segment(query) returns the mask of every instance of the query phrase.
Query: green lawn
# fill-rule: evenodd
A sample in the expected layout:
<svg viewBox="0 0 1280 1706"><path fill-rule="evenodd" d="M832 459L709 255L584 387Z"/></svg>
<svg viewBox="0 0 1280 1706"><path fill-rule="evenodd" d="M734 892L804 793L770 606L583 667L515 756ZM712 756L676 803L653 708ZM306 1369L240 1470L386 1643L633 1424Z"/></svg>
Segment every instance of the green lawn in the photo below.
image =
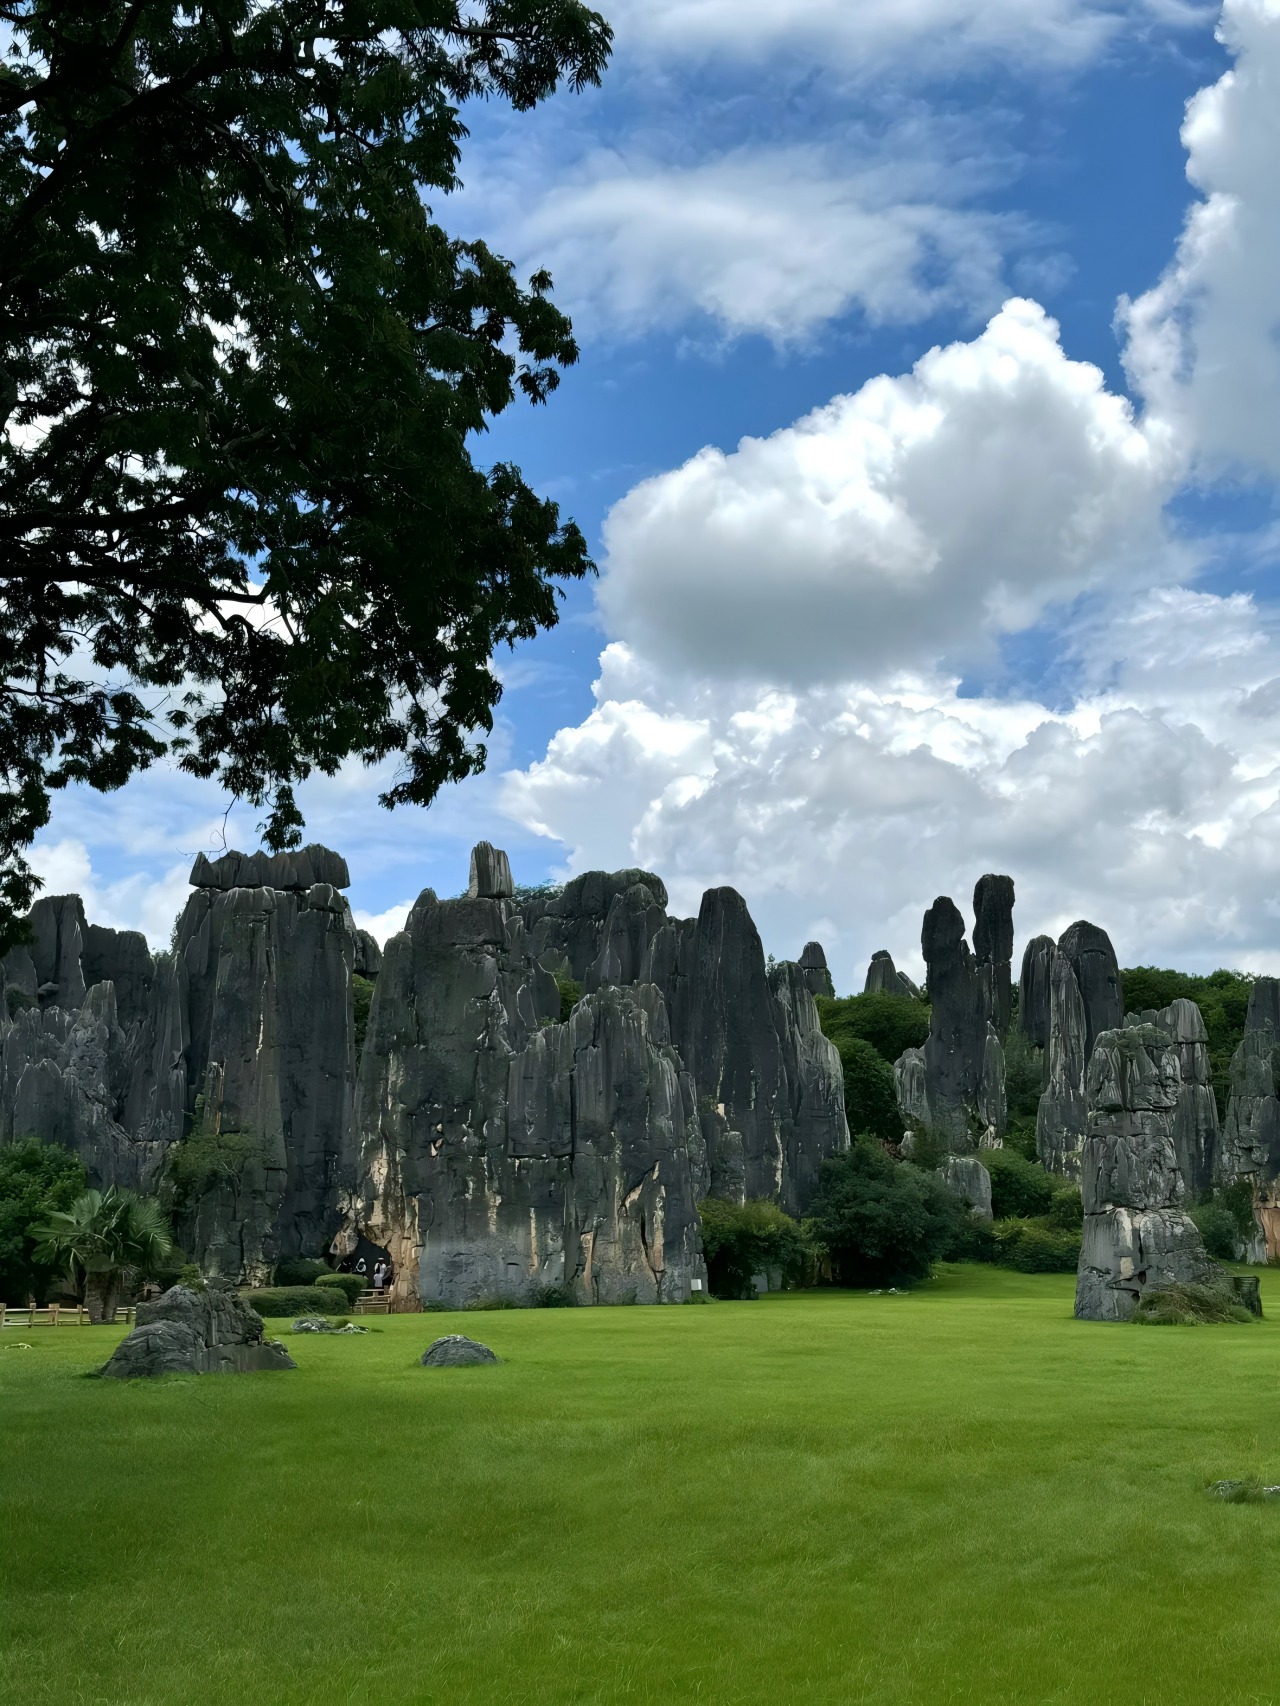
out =
<svg viewBox="0 0 1280 1706"><path fill-rule="evenodd" d="M1217 1505L1203 1494L1206 1480L1259 1472L1280 1481L1280 1285L1264 1271L1262 1326L1149 1329L1078 1324L1071 1319L1072 1280L955 1267L908 1297L813 1292L703 1308L571 1310L390 1318L366 1338L288 1338L299 1372L120 1384L80 1378L104 1358L119 1329L4 1329L0 1355L0 1701L399 1706L408 1702L1068 1702L1089 1706L1228 1706L1280 1701L1280 1507ZM425 1371L416 1358L437 1332L473 1331L507 1359L503 1367Z"/></svg>

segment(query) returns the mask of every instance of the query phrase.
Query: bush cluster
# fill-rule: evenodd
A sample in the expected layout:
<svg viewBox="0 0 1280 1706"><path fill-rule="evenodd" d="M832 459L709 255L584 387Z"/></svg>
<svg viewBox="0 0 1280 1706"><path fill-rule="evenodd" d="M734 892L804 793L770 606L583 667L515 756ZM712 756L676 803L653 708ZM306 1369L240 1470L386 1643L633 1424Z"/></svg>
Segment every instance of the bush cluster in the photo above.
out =
<svg viewBox="0 0 1280 1706"><path fill-rule="evenodd" d="M862 1132L845 1155L824 1161L806 1229L820 1247L835 1282L855 1286L904 1285L927 1277L935 1260L943 1256L954 1237L963 1211L936 1175L894 1161L872 1137Z"/></svg>
<svg viewBox="0 0 1280 1706"><path fill-rule="evenodd" d="M712 1295L735 1300L755 1295L754 1275L779 1269L785 1282L794 1284L802 1279L811 1260L811 1248L801 1225L768 1200L752 1200L739 1204L711 1198L699 1205L704 1251Z"/></svg>
<svg viewBox="0 0 1280 1706"><path fill-rule="evenodd" d="M337 1286L316 1284L312 1286L279 1286L241 1291L242 1298L264 1318L285 1318L312 1315L342 1316L348 1312L347 1298Z"/></svg>
<svg viewBox="0 0 1280 1706"><path fill-rule="evenodd" d="M1136 1323L1150 1325L1252 1323L1258 1318L1238 1300L1233 1292L1225 1287L1172 1284L1144 1292L1138 1299L1133 1319Z"/></svg>
<svg viewBox="0 0 1280 1706"><path fill-rule="evenodd" d="M330 1272L318 1275L312 1283L321 1286L337 1288L342 1292L349 1306L355 1304L362 1292L368 1288L365 1275Z"/></svg>

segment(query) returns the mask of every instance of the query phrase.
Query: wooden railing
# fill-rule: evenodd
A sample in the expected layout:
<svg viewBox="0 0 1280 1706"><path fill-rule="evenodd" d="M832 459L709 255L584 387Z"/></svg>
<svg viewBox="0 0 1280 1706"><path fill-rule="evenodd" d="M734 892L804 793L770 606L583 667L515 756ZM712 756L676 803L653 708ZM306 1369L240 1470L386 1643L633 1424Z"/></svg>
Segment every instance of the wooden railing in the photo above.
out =
<svg viewBox="0 0 1280 1706"><path fill-rule="evenodd" d="M0 1328L7 1326L20 1326L25 1327L90 1324L88 1309L83 1305L8 1305L0 1302ZM115 1324L133 1324L136 1305L117 1306L113 1318Z"/></svg>

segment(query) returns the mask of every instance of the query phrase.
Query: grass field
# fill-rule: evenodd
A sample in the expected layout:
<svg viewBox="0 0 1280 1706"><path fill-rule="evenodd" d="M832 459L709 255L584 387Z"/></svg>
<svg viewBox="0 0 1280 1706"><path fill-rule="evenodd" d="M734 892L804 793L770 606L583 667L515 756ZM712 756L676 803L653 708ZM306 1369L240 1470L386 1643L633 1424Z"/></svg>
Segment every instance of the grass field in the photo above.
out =
<svg viewBox="0 0 1280 1706"><path fill-rule="evenodd" d="M1280 1507L1220 1505L1204 1496L1206 1480L1259 1473L1280 1481L1280 1286L1264 1272L1262 1326L1144 1329L1074 1323L1071 1278L954 1267L910 1296L800 1293L707 1308L570 1310L389 1318L366 1338L289 1338L298 1373L115 1384L81 1378L105 1357L119 1329L4 1330L0 1352L0 1701L147 1705L452 1702L1056 1702L1111 1706L1280 1702ZM499 1368L422 1370L416 1358L434 1335L473 1331L508 1360Z"/></svg>

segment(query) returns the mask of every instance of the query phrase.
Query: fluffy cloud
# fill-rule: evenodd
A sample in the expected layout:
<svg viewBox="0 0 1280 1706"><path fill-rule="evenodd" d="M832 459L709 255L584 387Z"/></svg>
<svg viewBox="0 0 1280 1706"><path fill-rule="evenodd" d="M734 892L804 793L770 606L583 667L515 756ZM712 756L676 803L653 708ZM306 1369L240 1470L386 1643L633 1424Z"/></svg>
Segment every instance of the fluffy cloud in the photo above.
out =
<svg viewBox="0 0 1280 1706"><path fill-rule="evenodd" d="M797 50L871 72L890 54L915 70L950 65L961 59L997 57L1073 68L1095 57L1122 30L1151 23L1175 28L1204 20L1207 8L1193 0L858 0L855 5L846 0L615 0L609 14L625 45L647 46L662 52L756 58Z"/></svg>
<svg viewBox="0 0 1280 1706"><path fill-rule="evenodd" d="M811 934L824 940L842 988L857 987L869 955L883 945L918 972L919 916L936 893L952 893L964 904L983 870L1009 870L1017 880L1019 939L1087 915L1110 928L1123 961L1280 968L1280 769L1273 759L1280 727L1280 648L1251 601L1165 588L1147 592L1117 622L1097 630L1093 666L1112 683L1063 714L1035 701L960 697L954 680L923 678L883 690L859 683L797 691L678 685L616 643L605 652L593 716L556 736L542 762L508 778L506 808L514 818L567 844L570 868L640 863L664 874L677 908L692 912L705 885L730 882L746 894L772 950L793 955Z"/></svg>
<svg viewBox="0 0 1280 1706"><path fill-rule="evenodd" d="M1005 251L1022 239L1018 222L929 199L949 187L938 163L924 159L843 172L817 148L746 149L692 166L670 166L644 160L593 159L527 210L508 209L509 242L520 254L535 255L569 286L566 301L579 325L633 336L693 313L709 316L727 336L758 332L780 343L804 338L823 322L856 308L874 323L909 323L949 309L986 311L1000 299Z"/></svg>
<svg viewBox="0 0 1280 1706"><path fill-rule="evenodd" d="M606 525L607 566L599 597L607 626L642 654L702 671L794 683L889 674L945 658L969 662L1001 635L1033 625L1051 604L1071 599L1100 581L1142 576L1164 545L1160 513L1175 468L1163 448L1137 425L1127 402L1107 391L1100 371L1063 355L1056 325L1035 302L1013 300L975 341L930 350L907 377L876 379L767 439L745 439L732 455L706 448L682 467L642 483L615 507Z"/></svg>
<svg viewBox="0 0 1280 1706"><path fill-rule="evenodd" d="M1188 153L1187 176L1203 197L1190 211L1173 264L1155 288L1120 310L1128 335L1127 368L1153 419L1197 452L1208 472L1225 461L1280 475L1280 171L1280 0L1226 0L1219 34L1236 56L1235 67L1189 102L1182 137Z"/></svg>
<svg viewBox="0 0 1280 1706"><path fill-rule="evenodd" d="M1192 181L1202 190L1170 272L1127 312L1129 363L1148 406L1141 416L1059 346L1056 325L1032 302L1010 302L978 339L929 352L909 376L879 378L766 440L746 440L730 456L712 449L635 489L610 515L601 608L610 633L590 717L554 737L542 762L508 776L505 805L513 820L566 846L569 869L637 862L663 872L679 908L691 911L705 885L730 882L745 892L774 952L794 953L811 934L825 941L841 986L855 988L871 951L885 945L917 972L920 912L939 892L965 899L985 869L1015 875L1021 939L1088 915L1111 930L1122 960L1280 971L1280 638L1275 608L1188 584L1215 546L1179 547L1161 512L1193 466L1235 461L1280 474L1279 238L1280 0L1228 0L1222 30L1238 56L1235 70L1190 104L1185 131ZM1063 696L964 693L955 665L1035 622Z"/></svg>

